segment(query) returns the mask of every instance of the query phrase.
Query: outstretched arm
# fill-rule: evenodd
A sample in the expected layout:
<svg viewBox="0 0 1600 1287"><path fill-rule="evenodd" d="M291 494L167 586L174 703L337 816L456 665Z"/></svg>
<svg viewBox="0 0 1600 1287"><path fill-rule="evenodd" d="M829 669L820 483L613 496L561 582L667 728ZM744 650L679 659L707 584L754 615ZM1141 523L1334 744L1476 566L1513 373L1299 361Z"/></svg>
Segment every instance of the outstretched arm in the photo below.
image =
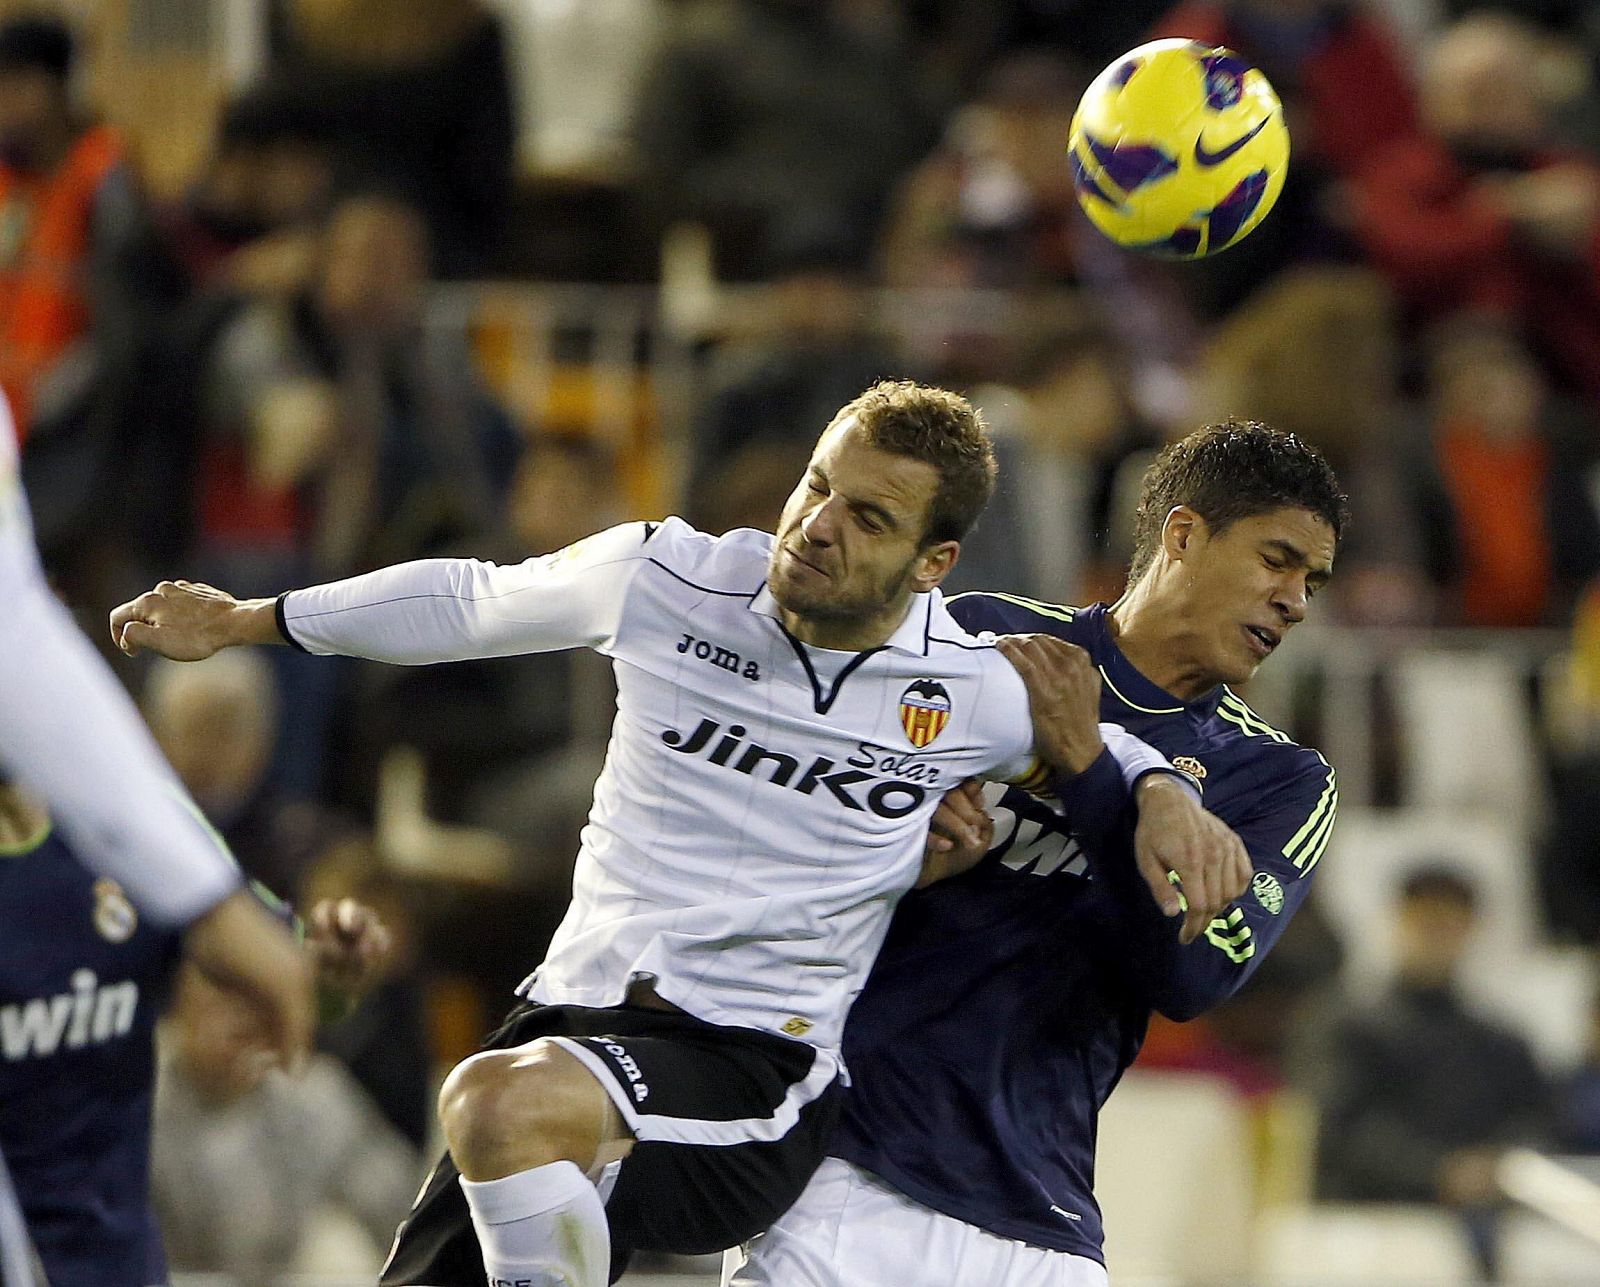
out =
<svg viewBox="0 0 1600 1287"><path fill-rule="evenodd" d="M313 653L346 655L400 664L422 664L589 646L603 649L615 636L632 576L649 557L656 524L630 523L602 532L554 554L505 566L467 559L431 559L402 564L338 582L284 593L276 599L239 600L211 586L170 580L112 611L110 622L114 642L131 656L144 648L179 661L200 660L225 647L284 642Z"/></svg>

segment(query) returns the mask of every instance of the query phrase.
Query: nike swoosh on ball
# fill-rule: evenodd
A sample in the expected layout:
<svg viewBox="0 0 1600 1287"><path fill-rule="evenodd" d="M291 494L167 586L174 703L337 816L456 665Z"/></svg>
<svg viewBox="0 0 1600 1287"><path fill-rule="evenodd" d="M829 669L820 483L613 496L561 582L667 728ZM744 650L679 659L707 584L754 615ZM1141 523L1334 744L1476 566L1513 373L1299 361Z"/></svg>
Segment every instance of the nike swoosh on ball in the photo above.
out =
<svg viewBox="0 0 1600 1287"><path fill-rule="evenodd" d="M1248 132L1216 152L1209 152L1205 149L1203 138L1197 140L1194 151L1196 161L1203 166L1212 166L1222 163L1235 154L1246 145L1264 128L1268 121L1264 119Z"/></svg>

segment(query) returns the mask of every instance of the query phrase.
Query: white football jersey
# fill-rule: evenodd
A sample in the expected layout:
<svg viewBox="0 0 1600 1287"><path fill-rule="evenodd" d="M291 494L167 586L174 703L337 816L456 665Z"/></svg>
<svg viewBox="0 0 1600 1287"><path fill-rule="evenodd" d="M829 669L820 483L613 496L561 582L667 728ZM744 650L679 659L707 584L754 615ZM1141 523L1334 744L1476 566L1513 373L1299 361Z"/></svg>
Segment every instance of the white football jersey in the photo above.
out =
<svg viewBox="0 0 1600 1287"><path fill-rule="evenodd" d="M773 537L744 529L716 539L670 520L612 528L553 555L507 568L468 560L425 560L279 598L283 634L307 650L412 663L590 645L613 660L619 693L612 736L577 860L572 904L526 994L539 1002L604 1007L621 1003L631 980L652 979L658 994L704 1020L780 1032L832 1049L881 943L892 907L919 874L929 820L945 791L970 776L1022 779L1037 772L1023 681L992 644L969 636L949 616L937 591L915 596L903 622L883 646L857 654L803 645L785 630L765 581ZM1105 729L1130 778L1166 763L1142 743Z"/></svg>
<svg viewBox="0 0 1600 1287"><path fill-rule="evenodd" d="M0 614L0 764L40 793L83 859L99 873L116 879L147 914L166 924L183 924L215 905L242 881L226 846L205 821L162 758L124 691L51 591L39 563L17 468L17 455L9 408L0 396L0 602L6 606Z"/></svg>

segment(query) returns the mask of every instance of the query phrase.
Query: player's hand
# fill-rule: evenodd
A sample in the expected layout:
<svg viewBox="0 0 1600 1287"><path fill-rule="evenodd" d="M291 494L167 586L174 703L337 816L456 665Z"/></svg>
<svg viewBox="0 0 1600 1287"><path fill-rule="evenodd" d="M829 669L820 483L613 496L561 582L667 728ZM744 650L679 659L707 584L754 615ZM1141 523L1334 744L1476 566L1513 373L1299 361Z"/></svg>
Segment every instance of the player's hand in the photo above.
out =
<svg viewBox="0 0 1600 1287"><path fill-rule="evenodd" d="M1253 873L1247 849L1233 830L1204 809L1187 788L1168 774L1151 774L1141 779L1136 788L1138 820L1135 832L1135 855L1138 869L1162 910L1167 916L1185 915L1179 941L1190 944L1233 901L1246 891ZM1177 888L1171 883L1169 872L1177 875Z"/></svg>
<svg viewBox="0 0 1600 1287"><path fill-rule="evenodd" d="M309 1047L314 1024L310 963L286 927L248 891L237 891L190 925L185 937L187 958L213 983L252 1010L277 1061L290 1071L298 1071Z"/></svg>
<svg viewBox="0 0 1600 1287"><path fill-rule="evenodd" d="M306 948L310 956L318 988L324 995L332 994L347 1007L376 982L388 962L392 946L392 937L375 910L350 898L321 900L312 910L307 923Z"/></svg>
<svg viewBox="0 0 1600 1287"><path fill-rule="evenodd" d="M967 779L947 793L936 810L930 825L921 874L915 887L922 888L949 877L961 874L975 866L987 852L993 840L994 820L984 807L981 785L976 779Z"/></svg>
<svg viewBox="0 0 1600 1287"><path fill-rule="evenodd" d="M1099 672L1085 650L1057 637L1041 634L1001 636L996 646L1018 671L1028 691L1034 729L1035 750L1041 759L1063 774L1073 776L1090 767L1105 748L1098 726L1102 682Z"/></svg>
<svg viewBox="0 0 1600 1287"><path fill-rule="evenodd" d="M241 601L209 585L182 580L160 582L155 589L115 608L110 615L111 634L118 648L131 657L144 648L176 661L202 661L225 647L238 644L283 642L273 617L273 599Z"/></svg>

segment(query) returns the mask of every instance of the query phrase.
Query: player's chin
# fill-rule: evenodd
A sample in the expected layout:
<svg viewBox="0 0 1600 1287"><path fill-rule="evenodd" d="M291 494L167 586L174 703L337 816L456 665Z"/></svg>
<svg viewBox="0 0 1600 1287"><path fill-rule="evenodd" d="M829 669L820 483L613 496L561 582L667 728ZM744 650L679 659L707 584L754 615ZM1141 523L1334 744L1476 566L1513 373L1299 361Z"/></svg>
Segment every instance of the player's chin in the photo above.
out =
<svg viewBox="0 0 1600 1287"><path fill-rule="evenodd" d="M775 571L768 579L768 588L774 598L780 606L787 611L804 615L814 610L817 605L815 595L809 594L791 577L780 571Z"/></svg>
<svg viewBox="0 0 1600 1287"><path fill-rule="evenodd" d="M1220 683L1232 685L1240 685L1246 683L1255 675L1264 659L1249 649L1226 649L1219 651L1216 680Z"/></svg>

